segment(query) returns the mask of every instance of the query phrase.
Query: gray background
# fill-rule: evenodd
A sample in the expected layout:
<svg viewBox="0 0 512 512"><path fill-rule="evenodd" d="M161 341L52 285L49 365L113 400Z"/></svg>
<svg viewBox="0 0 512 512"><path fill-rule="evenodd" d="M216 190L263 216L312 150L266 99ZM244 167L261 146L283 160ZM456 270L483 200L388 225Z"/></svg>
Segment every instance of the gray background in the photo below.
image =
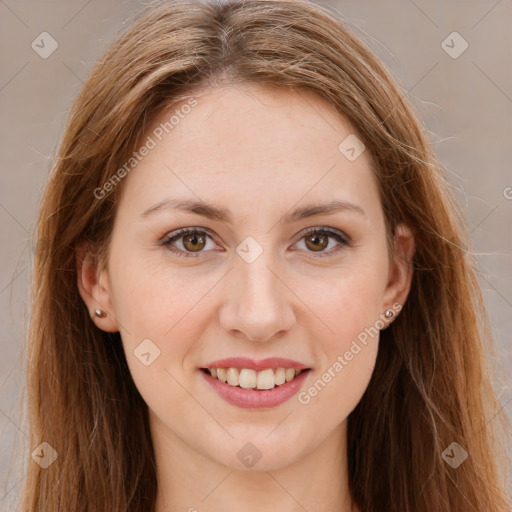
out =
<svg viewBox="0 0 512 512"><path fill-rule="evenodd" d="M348 19L392 71L399 82L409 93L423 117L441 160L447 169L464 209L480 264L480 281L489 310L500 356L509 375L512 367L511 331L512 327L512 277L510 271L512 240L511 220L512 206L511 140L512 98L512 31L512 5L510 0L450 1L395 0L387 2L361 0L329 2ZM101 51L112 39L128 18L144 5L136 1L65 0L32 1L0 0L0 37L3 50L0 54L0 142L0 225L2 242L0 246L0 354L0 511L12 510L24 478L22 457L12 449L25 437L22 416L18 404L23 381L23 346L27 317L26 309L30 258L30 236L44 183L71 104ZM30 45L44 30L58 42L58 49L49 57L43 60ZM442 42L456 30L470 45L458 58L453 58L442 48ZM512 391L497 384L501 402L510 416ZM448 39L448 44L458 50L462 41Z"/></svg>

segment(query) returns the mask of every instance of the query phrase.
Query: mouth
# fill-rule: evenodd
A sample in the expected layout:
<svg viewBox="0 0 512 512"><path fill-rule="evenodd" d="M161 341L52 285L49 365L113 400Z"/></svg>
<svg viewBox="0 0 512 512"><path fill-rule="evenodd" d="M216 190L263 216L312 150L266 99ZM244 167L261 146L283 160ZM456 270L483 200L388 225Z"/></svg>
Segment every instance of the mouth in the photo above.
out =
<svg viewBox="0 0 512 512"><path fill-rule="evenodd" d="M256 370L247 368L225 367L212 367L210 368L200 368L199 372L214 393L225 401L233 406L247 410L259 410L272 408L280 405L289 400L298 393L311 371L311 368L285 368L281 367Z"/></svg>
<svg viewBox="0 0 512 512"><path fill-rule="evenodd" d="M220 367L218 368L215 367L211 368L199 368L202 372L214 379L235 388L260 391L266 391L283 386L297 378L301 374L309 372L312 368L285 368L281 367L264 369L259 371L247 368L236 368L232 367L226 368Z"/></svg>

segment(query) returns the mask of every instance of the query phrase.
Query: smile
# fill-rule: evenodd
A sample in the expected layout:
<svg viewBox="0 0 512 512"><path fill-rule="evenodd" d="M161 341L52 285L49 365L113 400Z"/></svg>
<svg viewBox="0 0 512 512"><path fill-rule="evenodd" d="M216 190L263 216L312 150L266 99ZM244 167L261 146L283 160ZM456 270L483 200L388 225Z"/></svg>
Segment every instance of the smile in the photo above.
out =
<svg viewBox="0 0 512 512"><path fill-rule="evenodd" d="M231 367L227 368L217 368L201 368L199 372L214 393L225 401L234 406L246 409L262 409L275 407L287 401L299 392L303 385L305 380L310 373L311 369L299 369L279 367L275 369L269 368L257 371L252 369Z"/></svg>
<svg viewBox="0 0 512 512"><path fill-rule="evenodd" d="M238 387L246 389L269 390L291 381L302 372L307 370L279 367L274 369L270 368L259 371L253 369L243 368L231 368L203 368L202 371L207 373L222 382L234 387Z"/></svg>

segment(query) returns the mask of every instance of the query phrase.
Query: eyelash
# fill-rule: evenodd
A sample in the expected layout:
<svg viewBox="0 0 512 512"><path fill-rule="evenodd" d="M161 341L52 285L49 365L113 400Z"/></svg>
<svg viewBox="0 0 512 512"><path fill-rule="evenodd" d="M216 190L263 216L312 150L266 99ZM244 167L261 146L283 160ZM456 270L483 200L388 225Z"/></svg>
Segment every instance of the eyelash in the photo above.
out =
<svg viewBox="0 0 512 512"><path fill-rule="evenodd" d="M179 239L188 234L195 234L206 235L212 238L211 234L207 231L196 228L184 228L179 230L171 236L167 236L162 240L161 244L180 257L199 257L203 251L196 253L187 252L172 246L172 242ZM328 251L327 253L319 251L318 256L319 258L328 257L333 253L338 253L344 247L351 247L351 241L349 237L341 232L327 228L310 228L304 232L299 241L311 234L318 234L327 235L330 237L335 239L343 247Z"/></svg>

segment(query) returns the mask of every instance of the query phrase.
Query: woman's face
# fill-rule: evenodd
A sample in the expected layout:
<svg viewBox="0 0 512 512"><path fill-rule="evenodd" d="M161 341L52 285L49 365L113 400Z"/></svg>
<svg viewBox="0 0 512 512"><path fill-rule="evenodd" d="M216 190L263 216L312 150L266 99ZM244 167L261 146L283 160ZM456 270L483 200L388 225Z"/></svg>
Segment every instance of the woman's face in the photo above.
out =
<svg viewBox="0 0 512 512"><path fill-rule="evenodd" d="M368 152L359 144L349 123L318 96L245 86L205 90L192 101L162 113L147 132L135 161L128 164L112 236L108 265L88 289L90 310L101 306L109 315L94 321L105 331L119 331L133 380L149 408L152 434L207 460L235 468L278 469L308 455L327 440L342 439L347 417L362 397L372 375L378 349L378 330L391 322L383 316L386 309L397 313L406 297L410 281L408 264L389 262L384 218ZM397 252L406 259L412 256L413 242L406 228L396 238ZM206 375L204 368L232 367L218 372L217 378ZM181 228L193 228L197 233L177 234ZM294 373L293 369L308 369L287 382ZM229 358L243 358L249 361L220 361Z"/></svg>

